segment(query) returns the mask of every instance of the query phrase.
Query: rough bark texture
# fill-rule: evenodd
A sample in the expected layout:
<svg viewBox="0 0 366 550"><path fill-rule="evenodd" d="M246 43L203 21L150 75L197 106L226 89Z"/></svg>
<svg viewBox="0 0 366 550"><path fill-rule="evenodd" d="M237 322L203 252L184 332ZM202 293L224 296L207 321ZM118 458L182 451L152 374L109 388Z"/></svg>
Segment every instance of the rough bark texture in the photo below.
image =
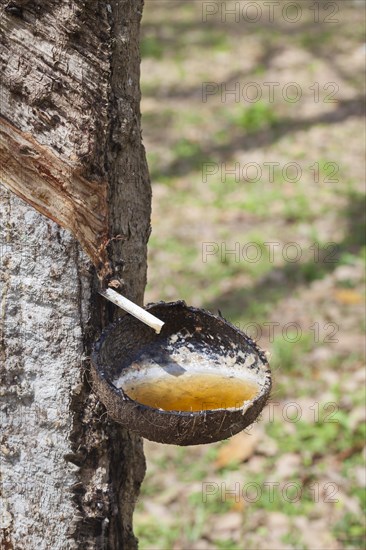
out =
<svg viewBox="0 0 366 550"><path fill-rule="evenodd" d="M140 132L138 39L142 0L32 1L9 2L0 0L1 129L7 125L19 139L31 140L34 150L40 151L39 159L54 158L60 175L54 191L49 186L47 200L54 210L57 194L66 191L74 216L66 216L63 229L34 209L49 215L35 200L32 207L19 197L31 203L32 188L38 190L37 182L48 185L49 173L29 169L30 157L16 176L18 190L9 184L10 165L0 167L0 251L1 270L0 291L0 342L1 404L1 514L0 547L6 549L113 549L134 548L136 543L132 530L132 511L145 468L141 440L108 419L103 406L98 403L88 384L88 358L91 344L105 325L117 315L114 306L105 303L99 295L93 255L83 243L87 256L73 235L86 234L79 220L87 220L87 230L98 233L98 223L91 223L87 213L94 207L85 193L86 208L82 212L71 187L77 178L85 183L85 189L94 189L93 197L106 195L107 243L106 256L122 292L132 300L142 304L146 277L146 247L150 229L150 187ZM4 131L2 152L9 146Z"/></svg>

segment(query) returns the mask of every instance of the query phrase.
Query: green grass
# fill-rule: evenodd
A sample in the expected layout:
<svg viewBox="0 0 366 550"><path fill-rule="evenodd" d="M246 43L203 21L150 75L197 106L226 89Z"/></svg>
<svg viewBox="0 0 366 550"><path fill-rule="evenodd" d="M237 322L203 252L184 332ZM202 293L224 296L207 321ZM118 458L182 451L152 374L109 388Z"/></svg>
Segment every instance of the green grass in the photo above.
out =
<svg viewBox="0 0 366 550"><path fill-rule="evenodd" d="M207 447L204 454L199 461L192 463L192 459L190 449L186 447L177 447L176 452L173 458L165 459L167 458L157 459L153 462L161 469L165 469L168 465L176 470L179 480L184 482L205 480L208 468L215 459L219 448L214 446L212 447ZM144 491L144 483L142 486L142 491Z"/></svg>
<svg viewBox="0 0 366 550"><path fill-rule="evenodd" d="M190 493L187 500L187 505L196 512L192 520L190 515L178 517L171 525L158 524L154 519L139 521L135 529L135 533L141 540L139 547L145 550L159 549L160 550L170 550L178 540L186 540L190 545L200 538L204 530L210 516L214 514L222 514L230 510L232 506L232 501L228 500L224 501L221 499L220 492L204 501L202 491ZM140 502L136 510L141 513L144 511L143 502ZM220 544L225 544L225 541L215 541L217 548L221 548ZM182 466L178 458L174 460L176 465ZM194 479L194 475L193 478L187 478L187 481ZM185 469L189 468L186 464ZM144 490L142 490L142 495L144 494Z"/></svg>
<svg viewBox="0 0 366 550"><path fill-rule="evenodd" d="M360 517L348 511L336 524L333 529L333 534L337 539L347 550L358 549L364 549L365 547L366 534L365 523Z"/></svg>
<svg viewBox="0 0 366 550"><path fill-rule="evenodd" d="M209 47L211 51L220 52L225 52L230 51L231 46L227 32L219 32L215 30L210 30L205 33L201 33L197 41L198 44L205 47Z"/></svg>
<svg viewBox="0 0 366 550"><path fill-rule="evenodd" d="M139 521L134 528L135 534L139 540L139 548L142 550L150 550L154 549L165 550L170 550L173 548L175 541L180 538L181 528L178 521L174 526L166 527L163 522L159 523L154 519L143 521L144 522Z"/></svg>
<svg viewBox="0 0 366 550"><path fill-rule="evenodd" d="M305 354L309 352L312 346L312 333L305 333L295 330L289 330L282 334L275 335L272 347L272 363L275 368L278 368L285 373L297 372L301 372L303 366L301 362Z"/></svg>
<svg viewBox="0 0 366 550"><path fill-rule="evenodd" d="M275 108L262 100L260 100L245 107L241 106L234 109L226 109L221 111L221 115L226 115L227 120L241 130L251 133L257 132L264 129L273 127L277 124L278 120Z"/></svg>
<svg viewBox="0 0 366 550"><path fill-rule="evenodd" d="M281 440L281 452L296 452L300 454L306 463L315 455L321 456L341 452L361 444L365 435L365 426L361 424L352 430L348 424L349 413L342 410L335 411L335 412L327 410L329 416L326 416L327 421L321 422L306 422L300 419L299 421L290 423L296 430L290 437L284 437L284 427L283 422L276 421L267 425L267 433L275 440Z"/></svg>
<svg viewBox="0 0 366 550"><path fill-rule="evenodd" d="M201 508L203 507L208 515L211 514L221 514L229 511L232 507L234 500L222 498L221 492L218 487L218 490L215 494L207 495L206 501L204 503L202 491L193 493L189 496L189 503L196 509L197 507Z"/></svg>
<svg viewBox="0 0 366 550"><path fill-rule="evenodd" d="M242 550L242 548L237 545L236 542L231 539L220 540L215 540L214 543L216 547L217 550Z"/></svg>
<svg viewBox="0 0 366 550"><path fill-rule="evenodd" d="M361 452L362 443L361 439L364 427L361 426L355 429L355 436L352 442L354 452L345 460L342 462L341 473L344 479L347 479L349 486L349 494L350 494L358 499L362 510L365 510L366 506L366 489L360 485L355 473L357 469L364 470L364 458ZM360 402L359 406L362 407L365 401L365 392L362 388L361 392L363 398L362 405Z"/></svg>
<svg viewBox="0 0 366 550"><path fill-rule="evenodd" d="M308 196L304 193L299 191L296 196L284 201L284 210L283 214L286 221L289 222L299 222L310 221L316 217L314 211L314 205L310 201Z"/></svg>
<svg viewBox="0 0 366 550"><path fill-rule="evenodd" d="M152 35L142 36L140 47L141 57L149 57L160 60L163 56L164 52L164 46L160 40L156 37Z"/></svg>
<svg viewBox="0 0 366 550"><path fill-rule="evenodd" d="M320 27L317 32L299 34L296 39L299 45L305 49L316 50L323 49L331 44L334 40L334 33L330 30L328 31L323 28L325 27Z"/></svg>
<svg viewBox="0 0 366 550"><path fill-rule="evenodd" d="M290 531L287 533L281 538L282 542L286 544L291 546L297 550L309 550L299 539L299 534L297 529L293 530L295 531Z"/></svg>
<svg viewBox="0 0 366 550"><path fill-rule="evenodd" d="M184 159L189 159L198 157L201 158L202 156L201 148L198 142L195 142L191 140L187 139L183 137L183 138L179 139L175 144L174 142L172 149L177 158Z"/></svg>

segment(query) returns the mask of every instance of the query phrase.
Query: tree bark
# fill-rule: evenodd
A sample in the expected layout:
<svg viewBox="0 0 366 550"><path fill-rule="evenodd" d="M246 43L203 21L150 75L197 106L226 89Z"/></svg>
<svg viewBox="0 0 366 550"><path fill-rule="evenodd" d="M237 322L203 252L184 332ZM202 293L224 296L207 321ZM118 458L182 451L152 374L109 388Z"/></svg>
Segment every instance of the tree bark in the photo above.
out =
<svg viewBox="0 0 366 550"><path fill-rule="evenodd" d="M140 129L139 30L143 0L112 0L6 1L0 0L1 81L0 152L0 302L1 448L0 547L6 549L128 549L137 547L132 528L132 513L145 468L141 439L108 419L104 409L89 388L88 359L91 346L102 328L120 314L98 294L99 284L112 278L123 294L142 305L146 278L146 251L150 228L151 191Z"/></svg>

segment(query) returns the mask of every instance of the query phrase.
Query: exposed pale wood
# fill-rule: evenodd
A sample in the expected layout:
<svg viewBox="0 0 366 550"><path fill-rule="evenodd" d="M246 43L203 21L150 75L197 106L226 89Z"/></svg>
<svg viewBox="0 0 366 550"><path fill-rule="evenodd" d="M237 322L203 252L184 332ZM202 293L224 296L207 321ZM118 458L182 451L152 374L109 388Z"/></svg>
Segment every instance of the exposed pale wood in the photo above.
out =
<svg viewBox="0 0 366 550"><path fill-rule="evenodd" d="M72 232L99 271L102 280L108 272L108 260L105 248L108 238L107 199L107 183L98 183L86 180L78 173L76 168L63 161L46 147L40 145L28 134L24 134L0 116L0 149L1 183L46 216Z"/></svg>

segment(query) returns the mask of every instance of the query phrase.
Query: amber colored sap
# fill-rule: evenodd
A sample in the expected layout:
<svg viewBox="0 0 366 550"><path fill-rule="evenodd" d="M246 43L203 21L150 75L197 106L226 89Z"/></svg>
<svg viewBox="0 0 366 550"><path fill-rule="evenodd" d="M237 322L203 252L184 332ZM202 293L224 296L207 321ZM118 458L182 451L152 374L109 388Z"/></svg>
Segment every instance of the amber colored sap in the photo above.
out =
<svg viewBox="0 0 366 550"><path fill-rule="evenodd" d="M233 377L225 377L212 373L202 374L196 374L187 374L180 376L169 376L155 380L139 380L124 386L125 391L129 397L140 403L165 410L186 411L195 411L225 408L240 408L244 401L252 399L258 392L258 386L253 382L246 381L242 379Z"/></svg>

